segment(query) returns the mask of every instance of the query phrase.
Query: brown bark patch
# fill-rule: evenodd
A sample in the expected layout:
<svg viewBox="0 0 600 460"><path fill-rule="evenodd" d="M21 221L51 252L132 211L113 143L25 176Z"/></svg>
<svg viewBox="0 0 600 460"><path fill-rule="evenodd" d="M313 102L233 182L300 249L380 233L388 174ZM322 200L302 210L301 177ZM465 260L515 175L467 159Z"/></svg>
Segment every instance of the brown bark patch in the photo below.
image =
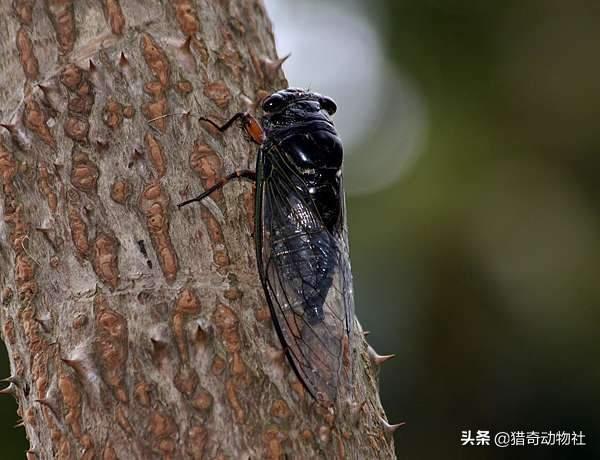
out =
<svg viewBox="0 0 600 460"><path fill-rule="evenodd" d="M64 131L67 136L72 139L79 142L86 142L89 129L89 121L85 119L75 116L69 116L64 124Z"/></svg>
<svg viewBox="0 0 600 460"><path fill-rule="evenodd" d="M162 96L152 101L145 103L142 107L142 112L147 120L152 123L152 127L153 126L163 133L166 132L167 124L167 113L168 105L166 97Z"/></svg>
<svg viewBox="0 0 600 460"><path fill-rule="evenodd" d="M58 379L58 385L62 395L65 415L65 420L76 438L81 438L81 396L80 391L74 379L66 374L62 373Z"/></svg>
<svg viewBox="0 0 600 460"><path fill-rule="evenodd" d="M38 170L39 174L38 179L38 186L42 194L46 197L50 210L54 213L56 210L58 202L57 195L53 188L54 176L50 175L47 167L44 163L40 163Z"/></svg>
<svg viewBox="0 0 600 460"><path fill-rule="evenodd" d="M97 182L99 175L99 171L96 165L90 161L87 154L78 150L74 150L72 157L72 165L70 179L73 186L82 191L88 193L96 192L97 186Z"/></svg>
<svg viewBox="0 0 600 460"><path fill-rule="evenodd" d="M33 7L36 0L13 0L13 8L21 24L26 25L30 25L32 21L32 17Z"/></svg>
<svg viewBox="0 0 600 460"><path fill-rule="evenodd" d="M228 107L231 100L231 94L227 85L222 81L218 81L205 84L203 89L204 95L213 101L219 108L224 109Z"/></svg>
<svg viewBox="0 0 600 460"><path fill-rule="evenodd" d="M128 181L124 179L118 179L111 185L111 196L110 194L112 200L119 204L125 204L127 200L131 194L131 187Z"/></svg>
<svg viewBox="0 0 600 460"><path fill-rule="evenodd" d="M54 28L60 52L64 54L72 51L76 37L76 30L73 0L47 0L45 1L48 14Z"/></svg>
<svg viewBox="0 0 600 460"><path fill-rule="evenodd" d="M89 246L87 225L79 213L79 211L73 206L69 205L68 212L68 220L72 241L79 256L85 258L89 253Z"/></svg>
<svg viewBox="0 0 600 460"><path fill-rule="evenodd" d="M124 317L115 311L109 308L107 303L102 295L97 295L94 300L96 309L95 324L95 337L94 346L96 354L102 373L103 379L113 391L115 396L120 402L124 403L128 402L127 390L125 384L126 365L128 354L128 330L126 321Z"/></svg>
<svg viewBox="0 0 600 460"><path fill-rule="evenodd" d="M193 91L193 87L191 83L187 80L179 80L175 85L175 89L178 93L182 95L186 95L192 92Z"/></svg>
<svg viewBox="0 0 600 460"><path fill-rule="evenodd" d="M214 150L207 145L203 143L198 139L195 143L189 158L189 164L192 169L200 178L203 188L207 189L213 186L223 178L223 164L222 159L218 156ZM221 190L217 190L211 195L215 201L222 202L223 195Z"/></svg>
<svg viewBox="0 0 600 460"><path fill-rule="evenodd" d="M200 24L192 1L188 0L172 0L171 3L175 10L175 15L180 28L184 35L189 36L195 35L200 30Z"/></svg>
<svg viewBox="0 0 600 460"><path fill-rule="evenodd" d="M169 235L169 216L167 210L169 199L165 192L163 191L159 182L155 181L146 186L140 198L140 206L146 217L147 228L150 234L152 243L164 275L166 280L170 282L174 281L177 275L178 266L177 257Z"/></svg>
<svg viewBox="0 0 600 460"><path fill-rule="evenodd" d="M20 27L16 36L16 43L23 71L27 79L34 80L38 78L39 70L38 61L33 51L33 45L27 31L24 27Z"/></svg>
<svg viewBox="0 0 600 460"><path fill-rule="evenodd" d="M118 255L119 243L114 237L105 233L99 233L94 242L94 269L98 277L114 289L118 286L119 281L118 260Z"/></svg>
<svg viewBox="0 0 600 460"><path fill-rule="evenodd" d="M141 50L144 58L153 75L158 79L164 89L166 89L170 82L170 72L171 72L169 63L165 53L152 37L150 34L144 33L141 39Z"/></svg>
<svg viewBox="0 0 600 460"><path fill-rule="evenodd" d="M125 25L126 21L120 5L119 0L104 0L105 12L113 34L118 35L122 35Z"/></svg>
<svg viewBox="0 0 600 460"><path fill-rule="evenodd" d="M151 162L159 178L164 176L167 170L166 161L166 157L162 146L158 140L151 133L147 133L144 138L146 146L149 156Z"/></svg>
<svg viewBox="0 0 600 460"><path fill-rule="evenodd" d="M123 106L113 98L110 96L103 110L103 121L109 128L114 129L120 127L122 123L123 117Z"/></svg>
<svg viewBox="0 0 600 460"><path fill-rule="evenodd" d="M25 107L23 117L25 126L32 131L43 141L48 145L52 147L56 147L56 142L46 123L48 118L36 100L30 99L25 103Z"/></svg>
<svg viewBox="0 0 600 460"><path fill-rule="evenodd" d="M207 228L209 237L212 243L213 253L213 260L216 265L221 268L229 265L230 261L225 244L225 240L222 231L221 226L217 220L209 210L205 207L201 207L200 214Z"/></svg>

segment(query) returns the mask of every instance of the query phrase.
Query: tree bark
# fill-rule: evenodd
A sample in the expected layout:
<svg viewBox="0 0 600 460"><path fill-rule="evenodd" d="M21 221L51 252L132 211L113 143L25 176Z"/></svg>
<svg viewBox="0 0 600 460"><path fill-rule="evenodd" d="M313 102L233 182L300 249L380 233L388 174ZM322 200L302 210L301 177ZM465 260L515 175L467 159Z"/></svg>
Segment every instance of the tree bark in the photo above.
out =
<svg viewBox="0 0 600 460"><path fill-rule="evenodd" d="M253 239L254 191L251 183L230 184L202 206L191 206L179 212L174 204L194 195L235 169L253 167L255 148L238 129L223 135L198 122L192 111L220 121L287 83L278 67L270 24L260 0L173 0L167 3L127 0L14 0L0 3L0 29L11 37L0 42L0 120L4 126L0 141L0 179L2 186L0 226L1 331L9 353L12 374L7 392L15 395L31 447L27 458L53 459L246 458L394 458L392 427L386 424L377 391L376 374L380 357L369 351L359 326L355 328L354 388L331 411L313 402L288 365L273 329L256 269Z"/></svg>

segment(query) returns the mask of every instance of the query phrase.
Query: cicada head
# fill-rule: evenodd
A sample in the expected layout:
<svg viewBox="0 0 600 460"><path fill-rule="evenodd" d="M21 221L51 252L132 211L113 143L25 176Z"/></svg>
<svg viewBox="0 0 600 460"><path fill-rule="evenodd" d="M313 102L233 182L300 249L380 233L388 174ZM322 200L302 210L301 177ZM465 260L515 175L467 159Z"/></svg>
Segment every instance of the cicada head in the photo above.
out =
<svg viewBox="0 0 600 460"><path fill-rule="evenodd" d="M316 93L296 88L288 88L276 92L267 97L262 103L263 117L263 126L268 129L289 126L299 122L315 120L321 120L332 124L331 117L337 110L336 103L329 97Z"/></svg>

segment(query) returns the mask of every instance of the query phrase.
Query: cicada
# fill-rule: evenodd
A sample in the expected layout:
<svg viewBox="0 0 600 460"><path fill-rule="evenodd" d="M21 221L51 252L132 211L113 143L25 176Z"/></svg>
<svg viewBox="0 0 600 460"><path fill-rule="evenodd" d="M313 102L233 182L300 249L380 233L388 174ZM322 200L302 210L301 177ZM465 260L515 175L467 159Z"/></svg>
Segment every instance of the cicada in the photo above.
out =
<svg viewBox="0 0 600 460"><path fill-rule="evenodd" d="M179 207L201 200L233 179L244 178L256 181L255 221L255 240L258 271L275 329L291 366L312 397L325 404L335 402L341 386L350 387L352 341L353 301L348 242L345 226L345 204L342 173L343 147L331 118L338 108L332 99L313 92L292 88L276 91L263 101L260 122L247 112L239 112L221 126L206 118L202 118L223 132L239 120L251 139L259 145L255 171L241 170L233 172L195 198L181 203Z"/></svg>

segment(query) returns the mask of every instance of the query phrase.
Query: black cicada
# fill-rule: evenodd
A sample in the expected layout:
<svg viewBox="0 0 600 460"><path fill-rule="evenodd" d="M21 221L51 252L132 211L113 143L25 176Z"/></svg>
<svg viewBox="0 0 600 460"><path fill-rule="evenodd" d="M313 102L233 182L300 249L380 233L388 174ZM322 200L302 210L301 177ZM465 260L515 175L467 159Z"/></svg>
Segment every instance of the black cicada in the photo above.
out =
<svg viewBox="0 0 600 460"><path fill-rule="evenodd" d="M353 319L353 298L348 246L345 228L345 206L342 176L343 147L330 117L336 112L336 104L332 99L315 93L291 88L276 92L265 99L262 105L263 115L260 123L247 113L238 113L221 127L210 120L202 118L223 132L239 119L253 140L260 145L255 171L242 170L234 172L200 195L179 205L201 200L231 179L243 177L257 180L255 237L258 269L275 328L292 367L311 395L318 401L334 403L340 386L350 384L351 327Z"/></svg>

